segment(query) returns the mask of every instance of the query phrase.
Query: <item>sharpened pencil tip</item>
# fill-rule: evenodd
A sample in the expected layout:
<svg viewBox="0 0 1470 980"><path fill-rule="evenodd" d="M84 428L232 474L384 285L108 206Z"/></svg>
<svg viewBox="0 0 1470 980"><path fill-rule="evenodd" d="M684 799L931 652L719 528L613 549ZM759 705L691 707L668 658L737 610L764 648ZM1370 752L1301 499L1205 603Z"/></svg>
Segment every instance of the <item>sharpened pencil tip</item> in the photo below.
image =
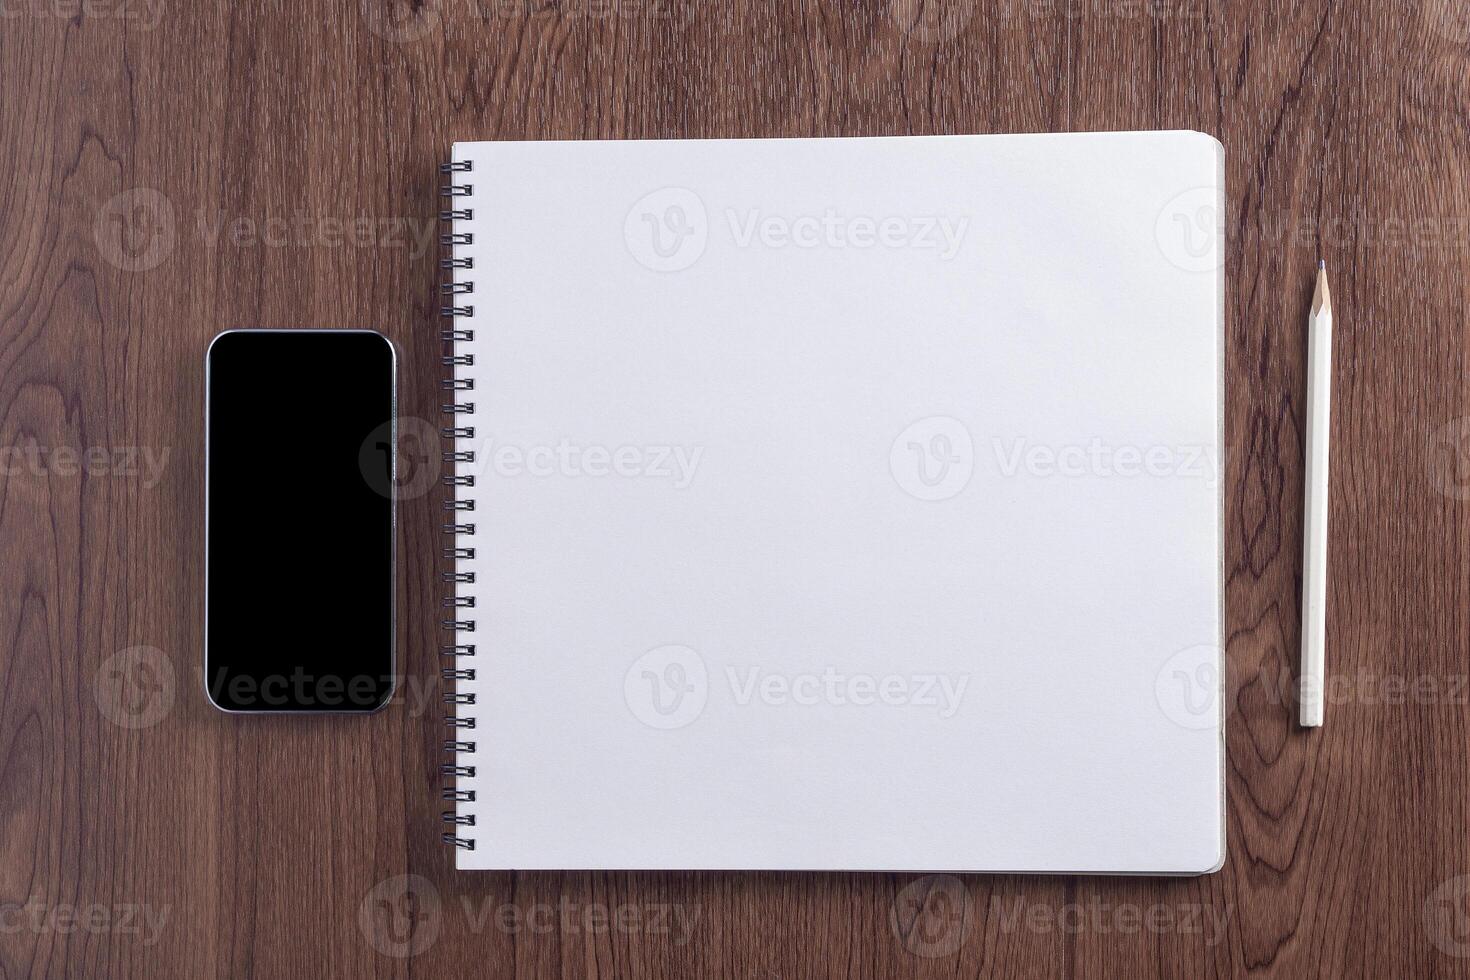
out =
<svg viewBox="0 0 1470 980"><path fill-rule="evenodd" d="M1325 270L1325 259L1319 259L1318 266L1319 270Z"/></svg>

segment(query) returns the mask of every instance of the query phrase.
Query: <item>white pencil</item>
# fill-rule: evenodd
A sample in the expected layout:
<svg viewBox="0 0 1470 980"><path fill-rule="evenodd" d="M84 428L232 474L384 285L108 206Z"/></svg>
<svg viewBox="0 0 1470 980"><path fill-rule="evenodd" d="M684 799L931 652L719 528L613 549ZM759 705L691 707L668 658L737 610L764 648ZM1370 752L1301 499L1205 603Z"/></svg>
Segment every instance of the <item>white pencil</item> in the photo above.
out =
<svg viewBox="0 0 1470 980"><path fill-rule="evenodd" d="M1305 479L1305 495L1300 686L1300 724L1304 727L1322 726L1324 705L1330 409L1332 358L1332 308L1324 262L1320 259L1309 321Z"/></svg>

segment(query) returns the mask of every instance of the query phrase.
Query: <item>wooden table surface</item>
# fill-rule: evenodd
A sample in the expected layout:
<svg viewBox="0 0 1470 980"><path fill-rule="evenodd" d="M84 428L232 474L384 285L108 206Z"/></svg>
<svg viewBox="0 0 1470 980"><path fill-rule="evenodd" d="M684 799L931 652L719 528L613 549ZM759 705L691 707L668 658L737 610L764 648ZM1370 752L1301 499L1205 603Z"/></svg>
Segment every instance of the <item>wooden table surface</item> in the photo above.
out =
<svg viewBox="0 0 1470 980"><path fill-rule="evenodd" d="M1465 380L1470 257L1470 16L1457 0L1355 3L1186 0L1052 0L730 3L677 0L332 0L314 5L124 0L5 0L0 7L0 664L0 977L630 976L655 977L1449 976L1470 974L1470 389ZM211 335L230 326L372 326L400 344L404 414L433 419L437 402L436 167L454 138L713 137L1156 129L1203 129L1227 150L1226 505L1229 858L1220 874L1185 880L860 874L457 874L439 836L441 739L435 642L438 489L402 505L400 643L407 675L398 704L371 719L231 719L201 696L202 354ZM1327 259L1337 308L1328 648L1334 676L1323 730L1296 727L1291 689L1299 631L1305 316L1317 256ZM281 471L278 486L329 517L329 505Z"/></svg>

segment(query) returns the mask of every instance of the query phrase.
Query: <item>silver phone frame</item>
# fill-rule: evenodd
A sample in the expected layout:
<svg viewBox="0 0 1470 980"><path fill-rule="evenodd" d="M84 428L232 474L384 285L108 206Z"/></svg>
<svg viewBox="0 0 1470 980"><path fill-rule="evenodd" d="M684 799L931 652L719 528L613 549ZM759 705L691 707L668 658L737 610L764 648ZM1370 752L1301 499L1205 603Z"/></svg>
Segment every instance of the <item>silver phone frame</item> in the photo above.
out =
<svg viewBox="0 0 1470 980"><path fill-rule="evenodd" d="M201 673L201 684L206 701L217 710L225 714L246 716L373 715L385 709L396 697L399 683L397 638L398 620L398 532L397 513L398 491L398 351L392 340L378 331L366 328L232 328L216 334L210 341L204 354L204 579L203 600L204 608ZM210 361L213 347L222 337L235 334L366 334L379 338L387 345L390 356L390 462L389 485L390 550L389 570L390 598L389 683L383 700L371 708L278 709L244 710L224 707L213 698L209 685L208 666L209 568L210 436Z"/></svg>

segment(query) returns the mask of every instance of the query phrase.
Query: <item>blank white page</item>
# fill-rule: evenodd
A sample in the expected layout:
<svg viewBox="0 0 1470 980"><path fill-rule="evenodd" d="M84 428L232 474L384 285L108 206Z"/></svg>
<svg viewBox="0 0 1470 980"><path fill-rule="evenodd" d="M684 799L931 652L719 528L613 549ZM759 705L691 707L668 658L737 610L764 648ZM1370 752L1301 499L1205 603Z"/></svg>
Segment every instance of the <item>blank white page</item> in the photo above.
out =
<svg viewBox="0 0 1470 980"><path fill-rule="evenodd" d="M475 748L454 760L469 768L461 869L812 869L1206 873L1224 860L1221 685L1222 147L1202 133L1162 133L771 140L459 143L463 246L468 355L464 451L474 557L460 560L476 656L460 658Z"/></svg>

